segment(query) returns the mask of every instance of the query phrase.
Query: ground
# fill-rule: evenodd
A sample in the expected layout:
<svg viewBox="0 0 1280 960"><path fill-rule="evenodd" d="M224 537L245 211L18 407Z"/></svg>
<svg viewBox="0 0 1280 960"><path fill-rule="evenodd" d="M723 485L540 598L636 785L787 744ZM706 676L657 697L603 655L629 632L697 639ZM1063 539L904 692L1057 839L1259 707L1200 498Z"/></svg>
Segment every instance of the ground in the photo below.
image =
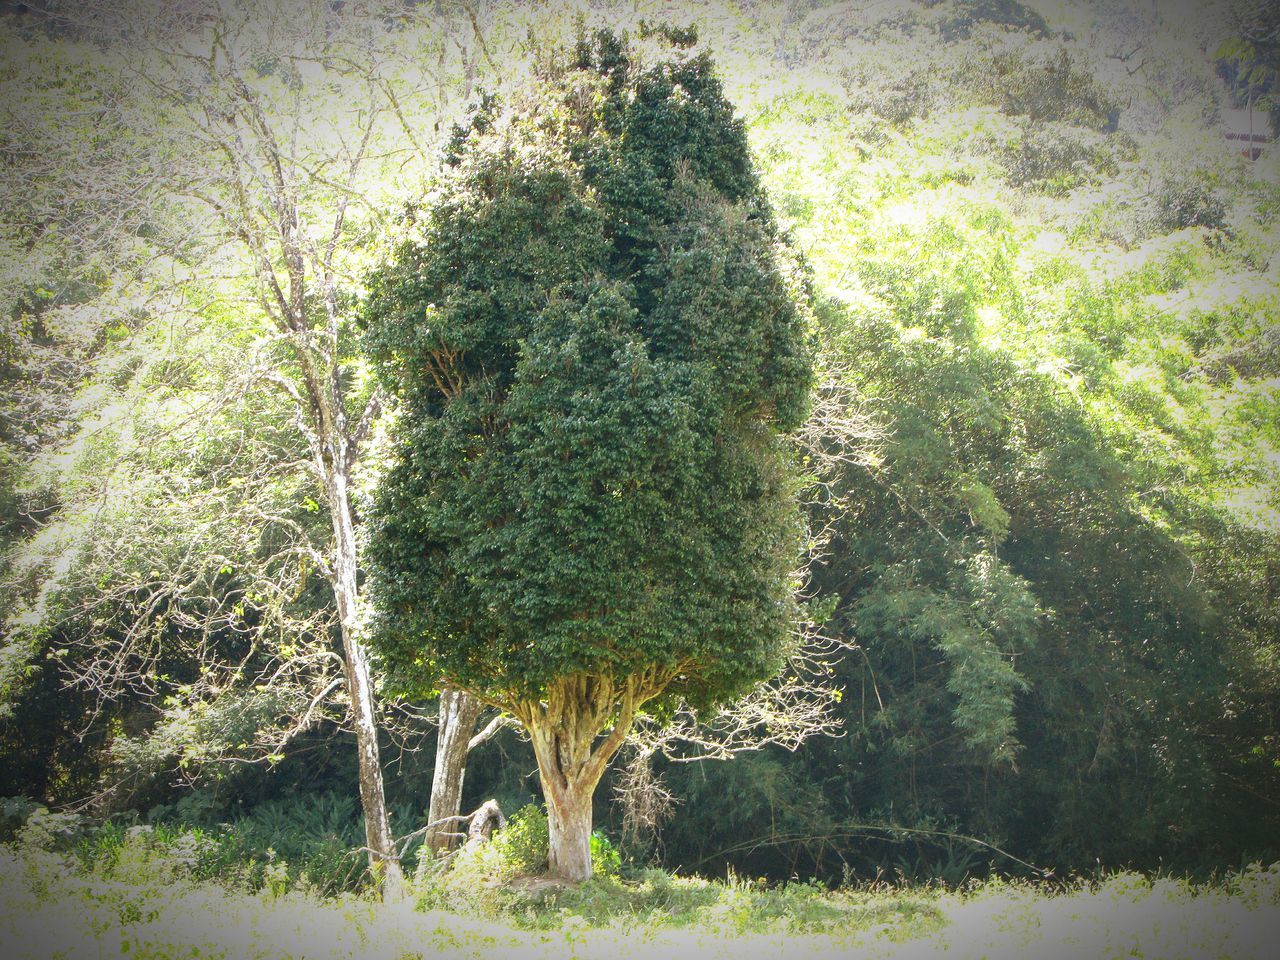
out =
<svg viewBox="0 0 1280 960"><path fill-rule="evenodd" d="M535 958L607 958L730 957L736 960L822 956L895 960L937 957L959 960L1106 958L1271 960L1280 934L1280 865L1251 868L1209 886L1126 873L1049 888L990 881L964 892L886 886L825 893L809 886L779 898L743 882L672 881L666 910L650 897L645 910L617 910L603 922L587 901L563 907L554 895L498 917L421 908L414 902L386 905L354 897L322 898L297 891L282 894L237 892L175 876L132 883L85 874L64 858L3 849L0 853L0 941L10 959L64 960L214 958L254 960L344 958L403 960L416 957ZM789 904L769 916L765 904ZM681 904L703 903L689 914ZM702 901L682 895L692 889Z"/></svg>

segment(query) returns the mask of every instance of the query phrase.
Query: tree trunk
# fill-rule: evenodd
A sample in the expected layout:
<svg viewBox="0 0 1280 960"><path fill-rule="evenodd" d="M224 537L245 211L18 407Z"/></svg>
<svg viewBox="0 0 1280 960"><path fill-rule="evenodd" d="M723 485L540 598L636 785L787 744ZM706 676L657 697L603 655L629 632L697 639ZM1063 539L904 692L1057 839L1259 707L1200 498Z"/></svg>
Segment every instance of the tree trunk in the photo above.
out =
<svg viewBox="0 0 1280 960"><path fill-rule="evenodd" d="M445 688L440 695L438 734L428 822L434 824L459 815L468 753L472 736L483 705L469 693L453 688ZM431 827L426 832L424 846L436 857L446 854L455 847L456 821Z"/></svg>
<svg viewBox="0 0 1280 960"><path fill-rule="evenodd" d="M343 643L347 684L357 744L359 787L371 870L381 883L384 899L397 900L405 895L404 878L389 820L381 767L374 693L365 650L356 633L357 569L356 544L346 474L341 465L345 463L345 449L331 451L332 461L326 478L335 537L333 584Z"/></svg>
<svg viewBox="0 0 1280 960"><path fill-rule="evenodd" d="M597 757L597 763L591 763L594 732L589 727L567 730L535 724L527 728L537 761L547 809L549 829L549 866L551 876L574 882L581 882L591 878L590 839L592 828L592 798L608 757Z"/></svg>
<svg viewBox="0 0 1280 960"><path fill-rule="evenodd" d="M620 684L606 676L579 674L564 676L545 691L545 700L517 702L513 711L529 733L548 810L550 875L573 882L583 882L591 877L590 839L592 824L592 796L610 760L616 754L633 722L637 708L662 690L671 679L654 668L647 674L631 676Z"/></svg>
<svg viewBox="0 0 1280 960"><path fill-rule="evenodd" d="M472 814L468 822L467 836L469 841L487 842L492 839L492 834L505 828L507 821L495 799L489 799Z"/></svg>
<svg viewBox="0 0 1280 960"><path fill-rule="evenodd" d="M590 838L592 831L592 800L595 786L579 782L568 786L557 795L548 793L547 804L549 831L549 861L551 875L579 883L591 878L593 871L590 853Z"/></svg>

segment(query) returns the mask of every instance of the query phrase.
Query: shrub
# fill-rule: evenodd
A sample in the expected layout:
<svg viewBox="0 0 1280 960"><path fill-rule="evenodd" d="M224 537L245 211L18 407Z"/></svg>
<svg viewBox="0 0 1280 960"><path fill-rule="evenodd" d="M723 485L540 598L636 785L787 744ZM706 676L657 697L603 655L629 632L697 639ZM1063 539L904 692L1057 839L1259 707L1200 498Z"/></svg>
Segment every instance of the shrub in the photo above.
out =
<svg viewBox="0 0 1280 960"><path fill-rule="evenodd" d="M982 24L993 24L1028 33L1038 38L1046 38L1052 35L1052 30L1041 15L1016 0L957 0L952 10L939 24L940 34L943 40L949 43L969 37L975 26Z"/></svg>
<svg viewBox="0 0 1280 960"><path fill-rule="evenodd" d="M925 69L919 69L906 74L888 85L872 91L865 98L867 108L891 124L901 127L907 126L916 120L928 117L938 103L940 97L931 72Z"/></svg>
<svg viewBox="0 0 1280 960"><path fill-rule="evenodd" d="M621 868L621 856L612 841L600 831L593 831L590 840L590 848L593 871L596 876L617 876Z"/></svg>
<svg viewBox="0 0 1280 960"><path fill-rule="evenodd" d="M1019 52L1001 53L992 59L990 72L986 80L991 100L1006 114L1026 117L1033 122L1061 122L1102 132L1114 131L1118 120L1119 104L1098 82L1085 66L1079 65L1065 48L1060 48L1057 53L1043 58L1031 59Z"/></svg>
<svg viewBox="0 0 1280 960"><path fill-rule="evenodd" d="M1151 234L1167 233L1182 229L1199 227L1211 230L1221 230L1225 227L1226 211L1225 204L1202 173L1166 176L1150 195L1150 209L1145 223Z"/></svg>
<svg viewBox="0 0 1280 960"><path fill-rule="evenodd" d="M1004 160L1009 181L1016 186L1032 188L1052 195L1061 195L1083 184L1096 181L1100 174L1114 175L1117 169L1107 136L1062 123L1039 123L1029 122L1022 125L1019 137L1004 147Z"/></svg>
<svg viewBox="0 0 1280 960"><path fill-rule="evenodd" d="M19 796L0 798L0 841L8 841L14 839L29 817L38 809L42 809L40 804L25 797Z"/></svg>
<svg viewBox="0 0 1280 960"><path fill-rule="evenodd" d="M180 879L209 880L248 891L266 890L277 896L295 888L326 895L363 890L368 881L364 858L359 851L362 841L361 826L354 798L344 794L326 792L264 803L231 822L191 822L181 814L208 814L212 808L199 793L192 804L153 808L146 823L137 823L138 814L98 824L81 815L51 812L42 806L15 799L0 804L0 826L26 851L74 856L89 872L111 880L165 883ZM396 809L394 818L399 825L408 821L408 810Z"/></svg>
<svg viewBox="0 0 1280 960"><path fill-rule="evenodd" d="M517 879L545 875L549 869L549 826L545 807L529 803L512 815L505 828L495 833L489 842L469 843L455 854L451 862L422 860L415 874L420 906L457 907L476 904L476 892L508 885ZM594 875L598 878L617 878L621 868L621 858L614 844L604 835L596 830L591 836L591 856Z"/></svg>
<svg viewBox="0 0 1280 960"><path fill-rule="evenodd" d="M91 827L86 818L78 814L53 812L42 806L37 806L30 811L17 831L17 838L21 844L47 851L64 851L70 849Z"/></svg>

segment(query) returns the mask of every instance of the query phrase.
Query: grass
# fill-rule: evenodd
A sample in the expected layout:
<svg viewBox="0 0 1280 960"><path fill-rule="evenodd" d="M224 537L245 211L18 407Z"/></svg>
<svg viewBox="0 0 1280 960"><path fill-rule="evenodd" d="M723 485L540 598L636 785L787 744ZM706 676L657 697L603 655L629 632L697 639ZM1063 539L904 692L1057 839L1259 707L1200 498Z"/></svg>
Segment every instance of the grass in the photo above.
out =
<svg viewBox="0 0 1280 960"><path fill-rule="evenodd" d="M800 883L771 887L731 877L725 882L693 877L673 877L660 870L647 870L630 879L596 878L587 884L541 897L527 897L516 891L496 891L494 916L520 929L541 931L557 929L566 922L592 928L685 930L728 936L763 934L809 934L842 935L856 930L891 929L898 938L917 936L939 928L944 920L929 894L888 888L831 891L814 884Z"/></svg>
<svg viewBox="0 0 1280 960"><path fill-rule="evenodd" d="M141 857L115 861L110 870L91 868L76 856L24 845L0 847L0 938L6 957L51 960L218 958L241 960L348 958L402 960L419 957L540 958L732 957L737 960L818 956L885 958L1147 958L1151 960L1272 958L1280 931L1280 865L1252 867L1209 885L1126 873L1050 886L990 881L956 892L941 887L873 885L830 892L809 884L768 887L745 880L711 881L648 871L629 879L608 878L537 899L497 887L479 888L470 908L438 909L414 900L386 905L354 894L324 895L268 883L255 892L199 879L180 864ZM134 876L122 877L121 862L127 862Z"/></svg>

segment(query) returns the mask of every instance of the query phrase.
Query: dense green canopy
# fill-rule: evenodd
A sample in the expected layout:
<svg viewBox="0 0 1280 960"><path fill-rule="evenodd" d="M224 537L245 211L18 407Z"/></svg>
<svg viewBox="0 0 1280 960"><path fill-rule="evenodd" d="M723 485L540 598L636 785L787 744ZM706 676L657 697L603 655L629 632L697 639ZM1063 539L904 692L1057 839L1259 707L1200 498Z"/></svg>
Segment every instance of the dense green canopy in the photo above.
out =
<svg viewBox="0 0 1280 960"><path fill-rule="evenodd" d="M490 102L458 136L422 237L404 245L373 283L368 333L380 371L401 404L394 464L378 489L368 548L375 612L373 641L404 688L429 691L442 677L502 703L532 697L558 677L584 672L625 678L653 666L675 677L666 692L700 700L731 694L775 670L792 627L791 572L797 561L799 528L784 432L803 422L811 379L803 278L780 241L748 162L746 141L706 57L679 55L643 70L630 61L617 39L605 34L579 47L572 61L545 69L540 92L506 107Z"/></svg>

